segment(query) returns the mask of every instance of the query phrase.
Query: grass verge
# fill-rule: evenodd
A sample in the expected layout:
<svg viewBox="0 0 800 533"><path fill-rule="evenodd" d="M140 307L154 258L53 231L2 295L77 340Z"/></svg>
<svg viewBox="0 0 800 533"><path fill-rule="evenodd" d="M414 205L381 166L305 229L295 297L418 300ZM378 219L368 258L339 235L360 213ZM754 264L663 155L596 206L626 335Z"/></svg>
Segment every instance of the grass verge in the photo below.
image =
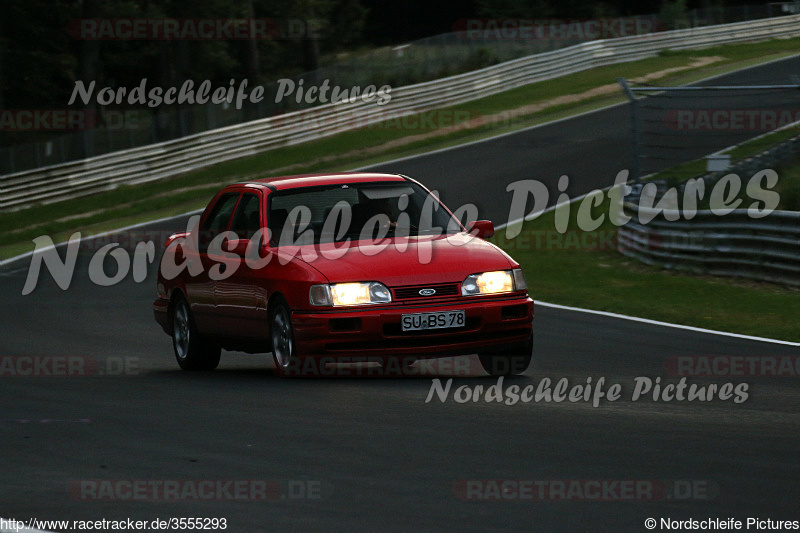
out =
<svg viewBox="0 0 800 533"><path fill-rule="evenodd" d="M621 255L616 249L616 227L608 220L609 204L607 200L603 205L593 210L595 217L606 214L604 223L594 232L581 231L576 222L577 202L572 202L569 227L563 235L554 230L554 210L532 221L524 222L519 237L509 240L504 238L504 230L494 237L494 242L508 251L523 266L531 294L535 299L566 305L618 313L679 324L797 342L800 338L796 317L800 315L800 290L763 283L750 282L727 278L693 275L647 266Z"/></svg>
<svg viewBox="0 0 800 533"><path fill-rule="evenodd" d="M777 172L781 179L776 189L781 197L781 205L783 209L795 211L800 211L800 157L795 157L794 159L776 169Z"/></svg>
<svg viewBox="0 0 800 533"><path fill-rule="evenodd" d="M782 142L798 135L797 127L785 129L764 134L745 142L718 152L729 155L732 163L754 156ZM699 177L706 173L706 157L688 161L648 176L646 180L666 180L669 185L676 185L689 179Z"/></svg>

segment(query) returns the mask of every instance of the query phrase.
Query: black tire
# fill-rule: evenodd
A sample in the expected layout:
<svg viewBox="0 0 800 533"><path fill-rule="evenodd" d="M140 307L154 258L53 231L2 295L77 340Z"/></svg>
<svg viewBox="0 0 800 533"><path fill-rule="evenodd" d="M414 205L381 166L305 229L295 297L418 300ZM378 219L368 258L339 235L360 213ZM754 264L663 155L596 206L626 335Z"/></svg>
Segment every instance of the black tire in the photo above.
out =
<svg viewBox="0 0 800 533"><path fill-rule="evenodd" d="M301 361L296 354L293 329L291 322L291 311L285 299L278 295L270 306L270 334L272 342L272 351L276 372L279 376L299 375Z"/></svg>
<svg viewBox="0 0 800 533"><path fill-rule="evenodd" d="M479 355L480 362L485 371L492 376L509 376L522 374L530 365L532 359L533 345L533 334L531 333L528 339L525 343L506 351L496 354L483 354Z"/></svg>
<svg viewBox="0 0 800 533"><path fill-rule="evenodd" d="M173 348L176 359L181 369L193 371L210 371L216 369L219 363L221 351L220 347L202 337L196 329L188 303L182 295L178 295L172 305L171 314Z"/></svg>

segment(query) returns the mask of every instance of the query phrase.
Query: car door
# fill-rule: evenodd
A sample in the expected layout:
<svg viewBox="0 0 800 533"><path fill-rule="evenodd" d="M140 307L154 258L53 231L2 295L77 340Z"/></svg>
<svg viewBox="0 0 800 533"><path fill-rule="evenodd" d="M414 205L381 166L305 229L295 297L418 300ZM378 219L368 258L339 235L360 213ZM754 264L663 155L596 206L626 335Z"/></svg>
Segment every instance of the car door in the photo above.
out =
<svg viewBox="0 0 800 533"><path fill-rule="evenodd" d="M266 339L268 335L267 324L267 293L261 280L259 271L251 268L244 259L243 253L247 245L263 226L264 214L264 204L261 190L246 191L241 195L228 228L230 240L222 246L228 255L218 260L228 262L228 268L234 269L231 275L215 282L215 308L214 313L220 335L233 338ZM229 247L237 252L228 251Z"/></svg>
<svg viewBox="0 0 800 533"><path fill-rule="evenodd" d="M234 210L241 195L240 191L228 191L218 196L210 205L201 219L198 231L196 259L200 261L202 266L202 273L195 276L187 276L185 286L195 324L201 333L207 335L219 335L218 321L215 316L215 282L210 276L211 269L217 262L218 258L209 255L209 245L214 238L227 229ZM190 256L189 261L196 260Z"/></svg>

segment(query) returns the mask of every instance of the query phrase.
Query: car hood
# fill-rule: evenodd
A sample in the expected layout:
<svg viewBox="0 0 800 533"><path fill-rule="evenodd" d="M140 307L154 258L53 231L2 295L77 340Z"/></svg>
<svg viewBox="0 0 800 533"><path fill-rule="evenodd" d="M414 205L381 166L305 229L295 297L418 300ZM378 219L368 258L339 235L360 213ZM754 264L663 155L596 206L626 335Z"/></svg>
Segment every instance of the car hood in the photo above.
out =
<svg viewBox="0 0 800 533"><path fill-rule="evenodd" d="M281 247L282 254L294 255L294 260L303 260L321 273L330 283L356 281L378 281L390 286L414 285L459 282L472 273L513 268L518 265L507 254L492 244L464 233L433 237L427 236L390 238L377 245L366 241L350 242L346 249L342 249L345 243L329 243L312 246Z"/></svg>

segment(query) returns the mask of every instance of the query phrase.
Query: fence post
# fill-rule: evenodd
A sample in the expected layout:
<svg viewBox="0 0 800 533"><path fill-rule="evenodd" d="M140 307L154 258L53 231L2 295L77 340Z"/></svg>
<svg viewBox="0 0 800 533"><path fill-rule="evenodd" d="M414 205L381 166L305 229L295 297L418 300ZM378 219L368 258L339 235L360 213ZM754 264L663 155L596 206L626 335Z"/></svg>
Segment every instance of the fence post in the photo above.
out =
<svg viewBox="0 0 800 533"><path fill-rule="evenodd" d="M618 80L630 102L631 130L631 147L632 153L631 174L635 183L639 183L640 179L641 140L640 136L638 103L637 98L631 89L626 79L620 77Z"/></svg>

